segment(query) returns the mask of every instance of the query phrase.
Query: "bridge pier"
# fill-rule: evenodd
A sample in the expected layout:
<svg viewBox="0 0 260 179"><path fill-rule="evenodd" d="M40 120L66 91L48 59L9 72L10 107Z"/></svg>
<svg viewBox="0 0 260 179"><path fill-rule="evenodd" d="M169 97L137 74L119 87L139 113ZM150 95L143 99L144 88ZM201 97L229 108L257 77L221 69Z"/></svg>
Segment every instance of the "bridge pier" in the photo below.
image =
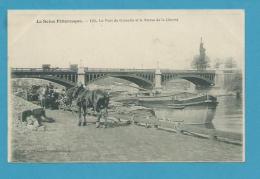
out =
<svg viewBox="0 0 260 179"><path fill-rule="evenodd" d="M85 73L84 66L82 65L80 65L78 69L77 76L77 82L81 82L82 84L86 85L85 78Z"/></svg>
<svg viewBox="0 0 260 179"><path fill-rule="evenodd" d="M224 74L223 70L218 70L220 69L216 70L215 83L215 87L218 88L223 88L224 86Z"/></svg>
<svg viewBox="0 0 260 179"><path fill-rule="evenodd" d="M155 90L161 90L162 88L162 79L161 81L162 74L160 70L161 69L156 69L155 74L155 82L154 80L155 85L154 86Z"/></svg>

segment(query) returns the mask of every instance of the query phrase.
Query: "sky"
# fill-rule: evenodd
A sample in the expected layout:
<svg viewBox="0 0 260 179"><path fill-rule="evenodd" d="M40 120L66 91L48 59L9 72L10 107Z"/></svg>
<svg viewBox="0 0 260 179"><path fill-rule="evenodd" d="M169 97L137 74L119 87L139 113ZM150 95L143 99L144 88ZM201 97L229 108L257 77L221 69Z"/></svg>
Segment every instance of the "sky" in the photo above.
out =
<svg viewBox="0 0 260 179"><path fill-rule="evenodd" d="M189 69L194 56L199 54L199 45L202 38L207 55L213 63L217 58L222 59L232 57L240 67L244 65L244 12L241 10L98 10L74 11L70 10L66 11L45 11L9 10L8 15L8 58L10 67L41 67L42 64L51 64L52 67L69 67L69 64L79 64L82 60L83 66L91 68L156 68L158 63L159 68L182 69ZM54 23L45 23L50 21ZM57 20L65 20L62 22Z"/></svg>

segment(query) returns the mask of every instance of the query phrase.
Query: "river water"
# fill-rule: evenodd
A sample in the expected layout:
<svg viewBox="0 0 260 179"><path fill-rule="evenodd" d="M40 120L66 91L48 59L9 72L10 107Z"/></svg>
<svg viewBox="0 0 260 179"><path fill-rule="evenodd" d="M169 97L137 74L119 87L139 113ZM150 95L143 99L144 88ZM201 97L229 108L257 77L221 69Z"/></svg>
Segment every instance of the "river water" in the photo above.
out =
<svg viewBox="0 0 260 179"><path fill-rule="evenodd" d="M243 99L241 98L236 98L236 96L222 96L217 98L219 103L216 110L215 116L213 120L213 124L214 128L219 130L226 131L241 133L243 133Z"/></svg>

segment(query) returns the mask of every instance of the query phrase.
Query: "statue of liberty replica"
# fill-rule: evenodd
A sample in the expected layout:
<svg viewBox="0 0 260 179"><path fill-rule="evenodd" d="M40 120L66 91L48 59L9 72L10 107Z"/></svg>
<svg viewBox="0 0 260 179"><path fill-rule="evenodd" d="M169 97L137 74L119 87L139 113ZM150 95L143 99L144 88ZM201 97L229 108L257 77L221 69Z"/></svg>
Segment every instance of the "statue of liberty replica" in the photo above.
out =
<svg viewBox="0 0 260 179"><path fill-rule="evenodd" d="M209 68L209 59L207 55L206 57L206 50L203 45L202 38L201 39L199 51L199 55L194 56L194 58L192 62L192 67L198 70L198 71L202 71L207 69L208 66Z"/></svg>

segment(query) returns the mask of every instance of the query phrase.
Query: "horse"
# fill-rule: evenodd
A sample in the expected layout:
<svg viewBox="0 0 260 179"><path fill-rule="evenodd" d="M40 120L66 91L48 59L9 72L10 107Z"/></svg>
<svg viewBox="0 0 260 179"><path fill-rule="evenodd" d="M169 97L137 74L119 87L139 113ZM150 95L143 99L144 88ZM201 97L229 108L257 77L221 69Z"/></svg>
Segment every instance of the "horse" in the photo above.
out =
<svg viewBox="0 0 260 179"><path fill-rule="evenodd" d="M102 116L102 114L105 118L105 126L106 128L107 120L107 110L109 102L109 94L106 92L102 90L98 89L94 90L90 90L86 89L81 86L82 87L73 87L73 89L69 90L68 89L68 94L71 98L71 101L76 99L76 103L78 108L79 117L78 126L82 126L80 125L86 126L87 124L86 117L88 108L91 108L96 112L98 116L96 125L97 129L100 125L100 120ZM82 111L83 113L83 124L82 121Z"/></svg>

